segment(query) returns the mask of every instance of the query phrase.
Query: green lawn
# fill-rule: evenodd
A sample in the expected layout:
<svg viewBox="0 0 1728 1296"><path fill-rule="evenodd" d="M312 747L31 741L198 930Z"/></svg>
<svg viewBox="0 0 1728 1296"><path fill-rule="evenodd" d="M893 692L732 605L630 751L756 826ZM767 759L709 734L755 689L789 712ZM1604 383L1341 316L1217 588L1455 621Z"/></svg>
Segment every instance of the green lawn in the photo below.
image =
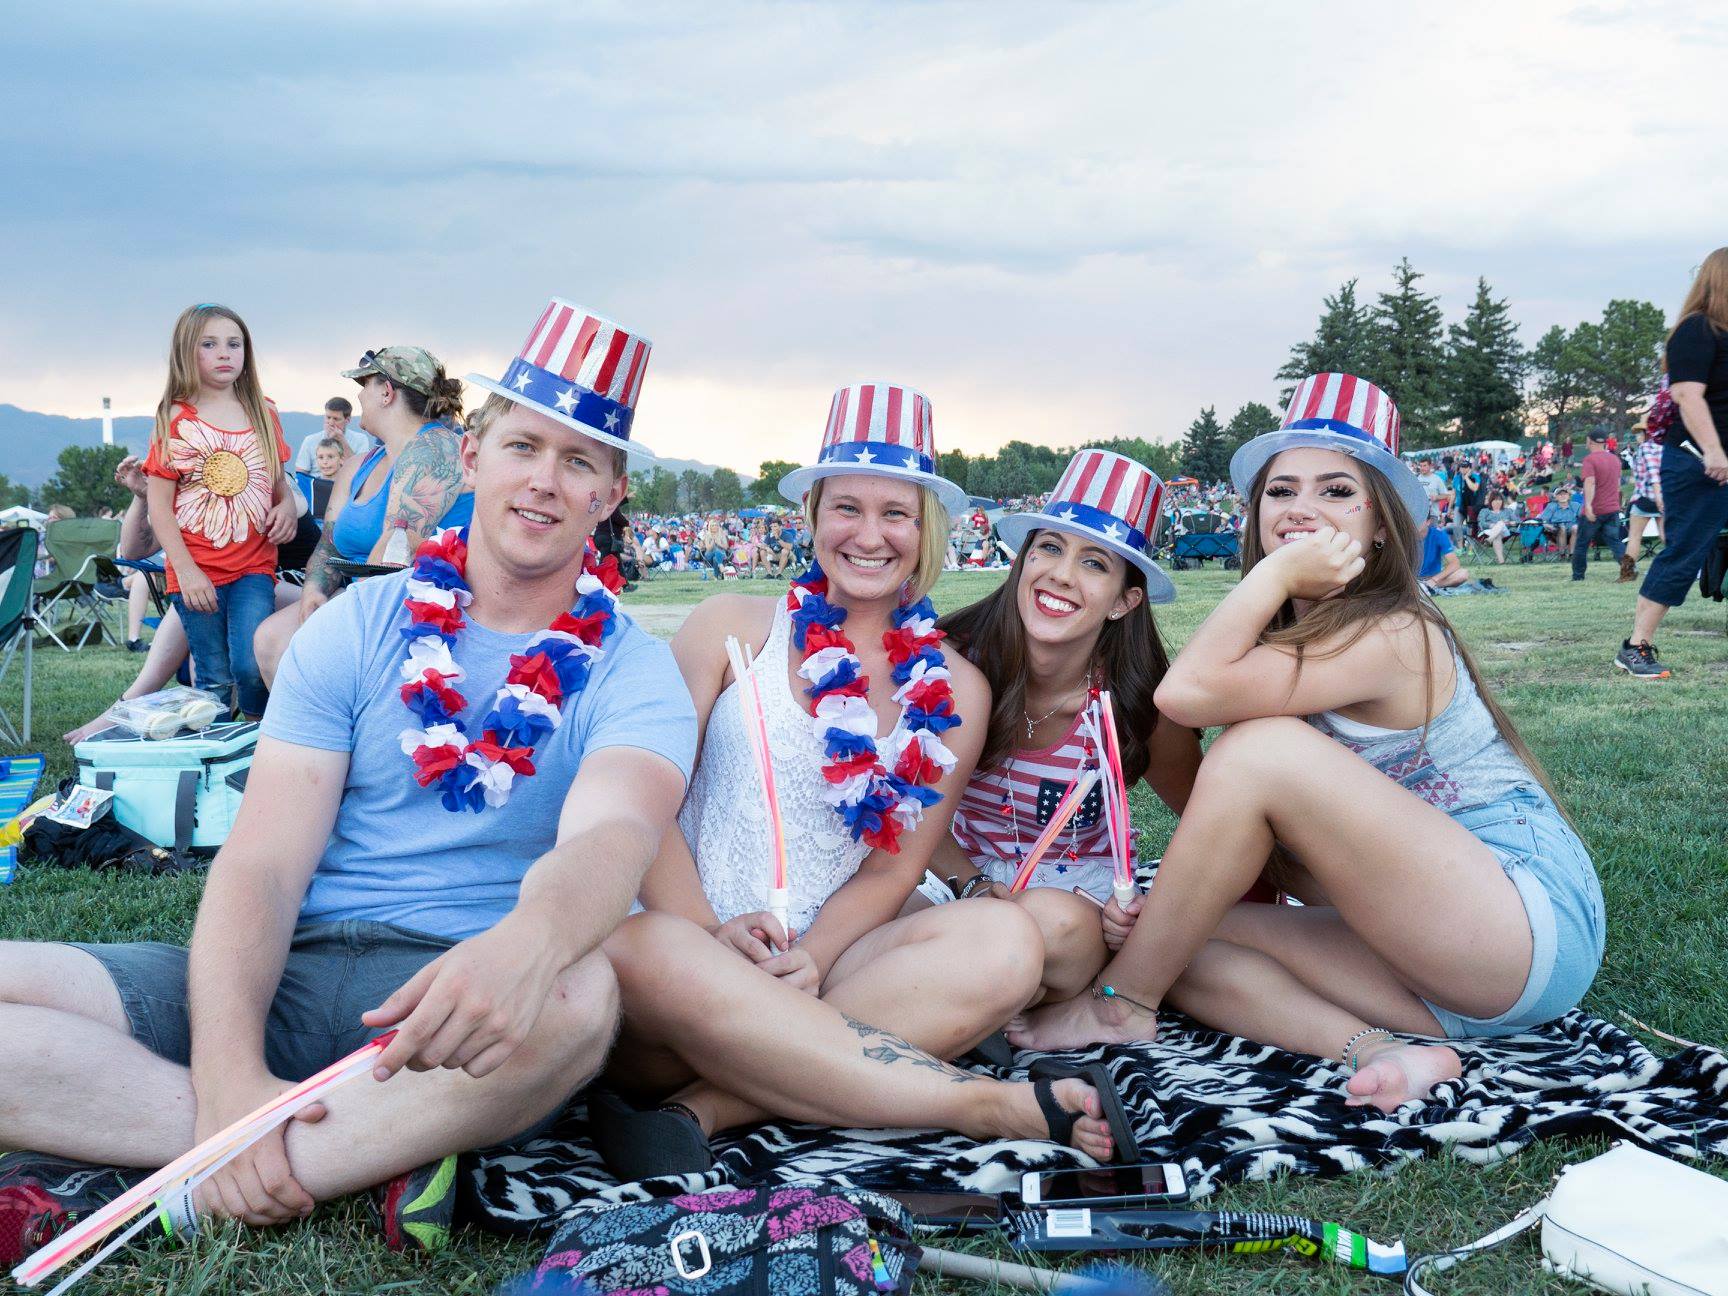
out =
<svg viewBox="0 0 1728 1296"><path fill-rule="evenodd" d="M1687 1038L1720 1046L1728 1037L1728 869L1721 775L1728 766L1728 724L1722 719L1728 664L1723 605L1693 601L1670 616L1659 644L1676 678L1663 684L1641 684L1610 668L1609 658L1629 625L1634 586L1619 585L1605 562L1575 586L1559 564L1497 569L1506 597L1454 598L1443 604L1559 787L1599 865L1611 919L1606 963L1586 1007L1624 1025L1624 1013ZM323 1209L310 1225L267 1235L225 1230L188 1252L160 1250L111 1261L81 1285L92 1296L147 1292L483 1292L537 1261L539 1248L468 1234L457 1248L434 1260L398 1260L385 1252L356 1204ZM1401 1236L1414 1251L1459 1244L1498 1224L1538 1197L1557 1168L1597 1149L1543 1146L1487 1170L1454 1162L1417 1163L1390 1176L1366 1173L1328 1181L1301 1179L1229 1189L1206 1202L1212 1208L1286 1211L1336 1219L1385 1241ZM26 868L15 885L0 892L0 939L185 939L198 896L197 880L116 878ZM139 659L102 648L71 657L52 649L37 656L36 748L47 752L52 779L71 771L70 752L55 738L117 695ZM1190 1256L1158 1261L1157 1268L1179 1292L1331 1293L1388 1287L1293 1259ZM1437 1291L1466 1293L1575 1292L1578 1288L1542 1275L1534 1246L1522 1242L1438 1281ZM1234 578L1214 568L1175 576L1181 597L1158 615L1172 645L1179 645ZM656 578L628 597L654 623L718 587L683 576ZM946 610L987 591L999 575L971 573L943 578L936 600ZM1169 821L1142 789L1135 797L1140 821L1168 832ZM943 1287L924 1279L918 1292L985 1290L971 1283ZM18 685L10 680L0 705L16 715ZM724 587L767 594L779 587L765 581Z"/></svg>

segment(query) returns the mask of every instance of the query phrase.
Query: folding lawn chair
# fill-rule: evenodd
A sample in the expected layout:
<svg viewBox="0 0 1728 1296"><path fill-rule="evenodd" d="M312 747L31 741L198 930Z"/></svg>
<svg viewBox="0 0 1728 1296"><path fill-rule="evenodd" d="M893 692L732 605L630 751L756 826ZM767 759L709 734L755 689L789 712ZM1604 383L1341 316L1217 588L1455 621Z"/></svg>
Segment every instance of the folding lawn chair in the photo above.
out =
<svg viewBox="0 0 1728 1296"><path fill-rule="evenodd" d="M33 572L39 541L36 531L28 526L0 532L0 686L4 683L21 646L23 659L21 730L0 708L0 739L21 747L30 741L33 673L33 641L35 625L33 610Z"/></svg>
<svg viewBox="0 0 1728 1296"><path fill-rule="evenodd" d="M85 647L92 635L122 644L124 638L107 619L117 602L97 592L96 559L114 560L120 535L120 522L114 519L70 518L48 523L43 534L43 544L54 563L53 571L34 582L38 601L37 618L41 631L65 651L72 651L64 639L80 634L76 647Z"/></svg>

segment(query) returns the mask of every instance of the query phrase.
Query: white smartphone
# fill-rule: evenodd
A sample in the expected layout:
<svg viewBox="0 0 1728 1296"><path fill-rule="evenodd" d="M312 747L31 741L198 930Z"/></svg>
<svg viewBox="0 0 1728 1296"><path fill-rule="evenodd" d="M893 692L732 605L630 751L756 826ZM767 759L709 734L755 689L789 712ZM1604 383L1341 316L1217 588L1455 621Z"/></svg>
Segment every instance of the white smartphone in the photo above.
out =
<svg viewBox="0 0 1728 1296"><path fill-rule="evenodd" d="M1111 1165L1098 1168L1027 1172L1022 1177L1021 1198L1027 1206L1064 1205L1101 1207L1116 1206L1137 1206L1186 1200L1188 1193L1183 1167L1173 1163L1147 1163L1135 1165Z"/></svg>

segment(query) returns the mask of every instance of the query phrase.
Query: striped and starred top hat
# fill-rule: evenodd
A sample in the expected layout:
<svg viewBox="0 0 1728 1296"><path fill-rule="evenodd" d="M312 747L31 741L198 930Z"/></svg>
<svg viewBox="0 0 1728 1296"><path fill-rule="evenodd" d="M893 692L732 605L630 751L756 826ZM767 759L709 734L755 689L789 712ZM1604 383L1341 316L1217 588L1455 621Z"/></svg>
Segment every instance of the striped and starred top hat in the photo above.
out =
<svg viewBox="0 0 1728 1296"><path fill-rule="evenodd" d="M1305 447L1328 449L1346 454L1378 470L1418 522L1428 514L1428 501L1416 475L1398 455L1400 418L1396 405L1380 387L1354 375L1332 372L1308 376L1295 388L1279 429L1252 438L1237 450L1230 463L1231 480L1238 493L1246 497L1264 466L1283 450Z"/></svg>
<svg viewBox="0 0 1728 1296"><path fill-rule="evenodd" d="M1080 536L1121 556L1145 574L1148 602L1164 604L1175 599L1174 585L1150 557L1164 498L1164 482L1147 467L1125 456L1103 449L1083 449L1074 455L1042 510L1007 515L996 526L1003 539L1018 551L1033 532L1051 528Z"/></svg>
<svg viewBox="0 0 1728 1296"><path fill-rule="evenodd" d="M629 333L612 321L562 299L553 298L499 381L471 373L466 380L536 411L607 444L651 457L651 453L631 439L631 427L652 344L648 339Z"/></svg>
<svg viewBox="0 0 1728 1296"><path fill-rule="evenodd" d="M962 511L969 501L963 488L938 475L929 398L912 388L884 382L864 382L840 388L834 395L816 463L790 471L780 482L781 495L798 505L818 478L843 475L876 475L906 480L934 491L951 515Z"/></svg>

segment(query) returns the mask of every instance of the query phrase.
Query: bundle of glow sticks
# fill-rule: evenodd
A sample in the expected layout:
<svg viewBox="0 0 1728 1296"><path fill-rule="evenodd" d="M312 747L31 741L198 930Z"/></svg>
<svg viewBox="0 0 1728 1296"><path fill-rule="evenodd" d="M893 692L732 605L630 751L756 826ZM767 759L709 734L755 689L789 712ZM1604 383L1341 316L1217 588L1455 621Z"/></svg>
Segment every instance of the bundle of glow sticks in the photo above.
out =
<svg viewBox="0 0 1728 1296"><path fill-rule="evenodd" d="M1010 893L1018 893L1026 889L1040 860L1078 809L1100 776L1099 768L1091 768L1084 771L1066 790L1053 811L1044 829L1030 847L1010 888Z"/></svg>
<svg viewBox="0 0 1728 1296"><path fill-rule="evenodd" d="M786 932L789 920L789 889L786 845L783 819L778 799L769 747L766 718L759 678L748 650L734 636L727 636L726 647L738 691L744 726L761 778L773 847L768 909Z"/></svg>
<svg viewBox="0 0 1728 1296"><path fill-rule="evenodd" d="M397 1034L391 1030L256 1109L145 1179L24 1260L12 1272L13 1279L24 1287L34 1287L99 1242L126 1228L52 1289L48 1296L58 1296L151 1223L156 1213L150 1209L172 1194L189 1193L274 1130L348 1080L369 1072L378 1056Z"/></svg>
<svg viewBox="0 0 1728 1296"><path fill-rule="evenodd" d="M1086 719L1098 748L1101 768L1105 771L1104 788L1105 810L1115 872L1113 890L1118 905L1125 908L1137 894L1132 869L1131 832L1126 781L1123 772L1119 740L1110 691L1104 690L1087 708Z"/></svg>

